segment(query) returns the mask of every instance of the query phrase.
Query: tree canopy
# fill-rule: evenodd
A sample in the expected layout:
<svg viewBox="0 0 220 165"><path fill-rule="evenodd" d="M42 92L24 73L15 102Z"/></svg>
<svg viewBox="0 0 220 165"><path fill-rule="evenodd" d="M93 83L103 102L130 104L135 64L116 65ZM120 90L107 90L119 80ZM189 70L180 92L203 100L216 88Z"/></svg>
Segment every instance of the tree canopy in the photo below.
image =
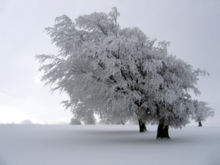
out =
<svg viewBox="0 0 220 165"><path fill-rule="evenodd" d="M85 122L94 120L94 114L98 114L102 120L108 123L124 123L132 119L136 118L145 122L162 125L162 130L166 126L181 127L188 123L190 119L195 119L196 114L199 114L201 109L211 110L206 108L198 108L189 92L200 93L196 85L200 74L206 74L206 72L199 69L194 69L191 65L176 57L169 54L167 50L169 43L164 41L151 40L138 27L130 28L121 28L118 22L119 13L115 7L107 14L102 12L79 16L74 22L68 16L64 15L56 18L55 25L46 29L51 38L52 42L60 49L57 55L37 55L37 58L41 63L40 71L44 73L42 79L47 84L53 84L52 90L60 90L68 93L69 99L63 102L68 109L70 107L76 118ZM203 117L208 117L210 113L206 113ZM202 107L207 107L204 103Z"/></svg>

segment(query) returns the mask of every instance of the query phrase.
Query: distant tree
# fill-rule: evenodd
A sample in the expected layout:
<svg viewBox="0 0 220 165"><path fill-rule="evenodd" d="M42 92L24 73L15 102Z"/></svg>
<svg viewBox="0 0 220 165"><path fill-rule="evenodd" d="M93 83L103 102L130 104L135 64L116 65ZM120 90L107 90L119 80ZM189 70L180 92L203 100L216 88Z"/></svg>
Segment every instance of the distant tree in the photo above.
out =
<svg viewBox="0 0 220 165"><path fill-rule="evenodd" d="M73 125L81 125L81 122L77 119L73 117L72 119L71 117L70 124Z"/></svg>
<svg viewBox="0 0 220 165"><path fill-rule="evenodd" d="M194 106L195 110L194 115L193 117L196 122L198 122L198 126L201 127L202 127L202 121L205 121L206 118L210 116L213 116L214 115L214 111L209 107L208 107L206 102L194 100Z"/></svg>
<svg viewBox="0 0 220 165"><path fill-rule="evenodd" d="M167 49L168 43L148 39L144 33L138 28L121 28L117 21L119 14L115 7L109 14L96 12L89 15L84 15L77 18L74 23L69 17L64 15L56 18L56 24L52 27L46 29L51 37L52 41L60 50L57 55L38 55L37 58L42 64L40 69L44 74L42 80L49 84L54 84L52 90L58 89L67 93L70 99L63 102L66 107L72 110L77 119L87 122L93 122L94 114L98 114L103 122L110 123L118 123L123 124L136 118L139 122L140 132L146 131L145 122L158 124L158 138L169 138L168 130L169 126L174 127L182 127L188 122L194 111L190 107L192 104L192 100L188 91L193 90L196 94L200 92L195 86L198 80L198 77L203 71L193 69L192 66L179 59L168 54Z"/></svg>

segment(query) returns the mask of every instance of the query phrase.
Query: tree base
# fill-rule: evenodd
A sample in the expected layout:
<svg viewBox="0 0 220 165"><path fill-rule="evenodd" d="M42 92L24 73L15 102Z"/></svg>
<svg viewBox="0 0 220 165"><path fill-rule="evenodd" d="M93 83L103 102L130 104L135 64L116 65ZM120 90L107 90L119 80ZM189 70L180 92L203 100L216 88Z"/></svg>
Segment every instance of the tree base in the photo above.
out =
<svg viewBox="0 0 220 165"><path fill-rule="evenodd" d="M202 127L202 122L198 122L198 127Z"/></svg>
<svg viewBox="0 0 220 165"><path fill-rule="evenodd" d="M146 127L145 122L144 122L141 120L139 120L139 132L142 133L146 132L147 131Z"/></svg>
<svg viewBox="0 0 220 165"><path fill-rule="evenodd" d="M169 133L169 126L164 124L164 122L162 119L159 123L157 131L157 139L169 139L170 138Z"/></svg>

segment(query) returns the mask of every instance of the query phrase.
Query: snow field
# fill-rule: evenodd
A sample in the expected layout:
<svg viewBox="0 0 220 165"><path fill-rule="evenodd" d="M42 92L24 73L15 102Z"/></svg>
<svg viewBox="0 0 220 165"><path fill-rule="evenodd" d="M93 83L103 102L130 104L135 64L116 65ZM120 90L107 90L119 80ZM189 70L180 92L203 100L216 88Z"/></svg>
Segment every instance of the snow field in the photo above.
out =
<svg viewBox="0 0 220 165"><path fill-rule="evenodd" d="M180 130L170 130L171 140L156 140L156 127L148 127L149 131L145 133L141 134L138 131L138 126L133 126L129 125L123 126L101 126L97 125L93 126L52 125L0 125L0 165L84 165L116 165L130 165L139 164L160 165L164 164L175 165L219 165L220 163L219 151L220 145L220 127L204 127L200 128L196 127L187 127Z"/></svg>

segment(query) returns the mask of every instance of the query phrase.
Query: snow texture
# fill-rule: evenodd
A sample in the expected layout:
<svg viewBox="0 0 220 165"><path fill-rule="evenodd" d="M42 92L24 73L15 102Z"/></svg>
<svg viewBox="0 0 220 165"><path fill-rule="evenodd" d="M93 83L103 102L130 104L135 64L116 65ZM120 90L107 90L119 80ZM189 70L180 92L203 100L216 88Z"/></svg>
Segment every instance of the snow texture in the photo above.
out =
<svg viewBox="0 0 220 165"><path fill-rule="evenodd" d="M182 130L172 130L171 128L170 134L172 138L169 140L155 140L156 132L154 127L148 127L148 132L144 134L140 134L137 130L137 126L79 126L64 125L60 126L56 125L52 126L34 125L0 125L0 130L1 134L0 139L0 165L74 165L86 165L90 164L95 165L124 165L122 164L130 165L139 164L160 165L164 164L175 165L219 165L220 161L219 153L220 141L220 127L204 127L200 128L196 127L187 127Z"/></svg>

